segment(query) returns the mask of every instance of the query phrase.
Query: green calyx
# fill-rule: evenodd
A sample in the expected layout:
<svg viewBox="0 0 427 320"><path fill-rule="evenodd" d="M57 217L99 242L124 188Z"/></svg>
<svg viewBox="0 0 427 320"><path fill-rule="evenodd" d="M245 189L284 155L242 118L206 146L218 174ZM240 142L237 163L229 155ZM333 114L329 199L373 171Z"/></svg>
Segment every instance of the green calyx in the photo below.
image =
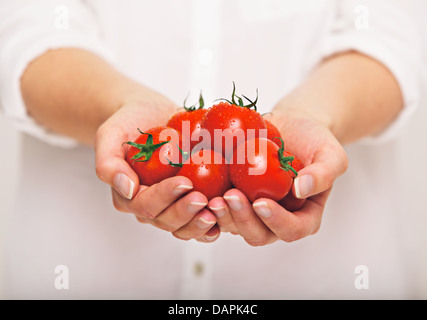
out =
<svg viewBox="0 0 427 320"><path fill-rule="evenodd" d="M258 101L258 89L256 90L257 96L255 100L256 101L253 101L244 95L241 96L248 101L249 101L249 105L245 105L243 99L239 96L236 95L236 89L234 81L233 82L233 88L232 97L231 101L227 99L219 99L215 101L221 100L225 101L233 105L234 105L250 109L253 108L254 108L255 111L257 111L257 107L256 105ZM237 102L236 100L237 98Z"/></svg>
<svg viewBox="0 0 427 320"><path fill-rule="evenodd" d="M139 133L144 135L148 135L147 139L145 144L138 144L134 142L125 142L125 143L138 149L141 151L131 158L131 159L135 161L132 162L145 162L150 160L152 156L153 152L162 146L170 142L171 141L167 141L156 144L153 144L153 137L154 136L149 133L145 133L143 132L138 128Z"/></svg>
<svg viewBox="0 0 427 320"><path fill-rule="evenodd" d="M198 103L195 104L189 107L186 107L186 103L189 96L189 94L188 94L183 103L183 105L184 109L188 112L191 112L196 110L203 109L205 104L204 101L202 94L202 92L200 92L200 94L199 98Z"/></svg>
<svg viewBox="0 0 427 320"><path fill-rule="evenodd" d="M279 137L276 137L272 140L277 139L279 139L281 142L281 147L278 152L278 155L281 166L280 168L283 170L288 171L292 171L295 175L295 177L298 176L298 172L292 167L292 161L296 158L293 156L284 156L285 149L284 147L284 143L283 139Z"/></svg>

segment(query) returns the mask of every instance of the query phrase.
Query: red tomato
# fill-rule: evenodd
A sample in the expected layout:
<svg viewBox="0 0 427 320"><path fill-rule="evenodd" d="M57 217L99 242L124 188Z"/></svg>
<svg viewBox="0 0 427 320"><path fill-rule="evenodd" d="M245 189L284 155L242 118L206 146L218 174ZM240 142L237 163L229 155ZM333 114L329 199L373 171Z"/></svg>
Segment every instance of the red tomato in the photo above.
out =
<svg viewBox="0 0 427 320"><path fill-rule="evenodd" d="M306 199L299 199L294 196L292 192L289 192L285 197L278 202L279 204L289 211L293 212L298 210L301 209L306 201ZM291 163L292 166L298 173L302 168L303 170L304 166L301 160L297 158L295 158ZM283 156L292 156L290 153L285 151Z"/></svg>
<svg viewBox="0 0 427 320"><path fill-rule="evenodd" d="M177 175L189 178L193 183L193 190L201 192L210 200L216 197L223 196L225 192L232 188L229 178L229 168L221 154L211 150L203 149L192 154L192 155L182 166Z"/></svg>
<svg viewBox="0 0 427 320"><path fill-rule="evenodd" d="M210 143L212 149L218 152L222 152L223 156L228 160L232 157L233 150L248 139L260 136L260 129L266 129L266 124L263 118L256 110L256 104L257 100L254 102L245 97L251 103L245 107L241 98L235 95L235 87L233 88L232 101L220 102L209 109L201 123L201 128L208 131L211 139ZM249 137L248 134L252 128L253 137ZM220 134L215 138L215 131ZM235 98L239 99L237 105Z"/></svg>
<svg viewBox="0 0 427 320"><path fill-rule="evenodd" d="M237 147L233 155L233 162L230 166L230 179L234 186L245 194L249 201L253 202L257 199L262 198L269 198L273 200L278 201L286 196L291 188L293 180L293 175L292 169L289 163L293 158L287 158L283 156L283 152L279 152L279 147L272 141L265 138L255 138Z"/></svg>
<svg viewBox="0 0 427 320"><path fill-rule="evenodd" d="M271 122L267 120L264 120L266 124L267 130L267 137L270 141L271 140L276 143L280 148L280 145L275 138L282 138L281 134L277 127Z"/></svg>
<svg viewBox="0 0 427 320"><path fill-rule="evenodd" d="M186 107L184 102L184 107L185 111L180 112L176 114L168 121L167 126L173 128L178 131L183 135L183 144L187 143L187 140L190 145L190 150L192 150L197 143L198 145L199 139L191 142L191 137L199 137L201 126L201 122L208 110L207 109L203 109L204 105L204 101L202 95L200 95L199 102L199 106L196 110L196 106ZM188 132L185 132L185 125L182 123L186 121L188 121ZM185 146L182 148L186 149Z"/></svg>
<svg viewBox="0 0 427 320"><path fill-rule="evenodd" d="M179 169L169 165L168 161L177 162L180 160L180 152L179 147L181 143L181 134L173 128L163 127L161 126L149 129L145 132L140 131L141 135L133 142L126 142L130 147L126 156L126 160L132 168L137 174L142 185L150 186L163 180L170 177L175 176ZM164 140L160 140L162 131L165 135L171 135Z"/></svg>
<svg viewBox="0 0 427 320"><path fill-rule="evenodd" d="M292 192L289 192L284 198L277 202L287 210L293 212L298 210L302 208L304 205L306 201L306 199L299 199L294 196Z"/></svg>

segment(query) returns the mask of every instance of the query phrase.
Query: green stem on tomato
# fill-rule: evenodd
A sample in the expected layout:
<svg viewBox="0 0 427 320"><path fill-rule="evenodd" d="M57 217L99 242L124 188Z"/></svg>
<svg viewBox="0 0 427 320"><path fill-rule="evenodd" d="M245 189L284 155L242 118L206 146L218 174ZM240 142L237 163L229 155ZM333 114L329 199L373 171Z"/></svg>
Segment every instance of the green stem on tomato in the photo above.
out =
<svg viewBox="0 0 427 320"><path fill-rule="evenodd" d="M272 139L279 139L281 142L281 147L278 152L278 155L281 166L280 168L286 171L292 171L295 175L296 178L298 176L298 172L292 167L292 161L296 158L293 156L284 156L285 149L284 147L284 143L283 139L279 137L276 137Z"/></svg>
<svg viewBox="0 0 427 320"><path fill-rule="evenodd" d="M153 137L150 133L146 133L142 132L138 127L138 131L143 135L148 135L147 139L145 144L138 144L134 142L125 142L125 143L138 149L141 151L131 158L131 160L135 160L132 162L145 162L150 160L154 151L158 149L160 147L170 142L171 141L167 141L156 144L153 144Z"/></svg>
<svg viewBox="0 0 427 320"><path fill-rule="evenodd" d="M191 112L196 110L203 109L205 104L204 101L202 94L202 90L200 93L198 104L198 108L196 108L197 104L195 104L189 107L186 107L186 103L189 96L189 94L188 94L183 103L183 105L184 109L188 112Z"/></svg>
<svg viewBox="0 0 427 320"><path fill-rule="evenodd" d="M251 103L248 105L244 105L243 99L241 97L237 96L235 92L236 92L235 82L233 80L233 86L232 99L231 101L227 99L221 98L222 99L217 99L214 101L225 101L229 103L230 104L242 107L247 108L249 109L254 108L255 111L257 111L257 107L256 105L258 101L258 89L256 90L257 94L255 101L253 101L248 98L244 95L242 95L245 99L249 101ZM237 103L236 100L235 100L237 97Z"/></svg>

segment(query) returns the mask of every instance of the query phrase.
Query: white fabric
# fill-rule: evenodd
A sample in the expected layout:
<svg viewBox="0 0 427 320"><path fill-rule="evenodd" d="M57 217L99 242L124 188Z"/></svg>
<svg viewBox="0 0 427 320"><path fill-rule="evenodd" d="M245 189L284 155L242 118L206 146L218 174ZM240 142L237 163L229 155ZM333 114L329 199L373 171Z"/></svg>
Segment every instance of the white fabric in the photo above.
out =
<svg viewBox="0 0 427 320"><path fill-rule="evenodd" d="M22 182L7 241L6 274L8 281L5 290L8 297L23 298L298 298L406 298L413 288L406 278L404 259L405 241L398 236L399 209L395 177L389 175L398 165L391 156L395 147L390 141L417 107L421 79L416 30L402 8L393 7L392 1L369 1L369 29L355 29L357 1L272 0L114 1L110 0L66 1L3 1L0 5L0 94L2 110L22 130L30 134L23 142ZM350 167L348 173L336 182L319 234L291 244L279 243L261 248L251 248L239 237L224 234L212 245L181 241L151 226L137 224L134 217L116 213L112 207L109 191L95 176L92 149L77 145L72 139L47 131L28 116L19 91L19 79L26 65L47 49L72 46L90 50L113 62L122 72L164 94L180 104L189 89L195 99L202 88L207 102L230 95L233 80L239 91L251 97L259 87L260 97L259 112L268 112L280 98L301 82L310 70L326 55L349 49L358 50L383 62L396 77L404 94L405 108L394 123L378 137L372 137L380 146L355 145L348 148ZM365 264L369 269L372 284L368 290L356 290L354 268ZM55 268L58 264L68 266L70 275L70 287L67 291L55 288ZM68 9L69 29L58 29L57 23L59 5Z"/></svg>
<svg viewBox="0 0 427 320"><path fill-rule="evenodd" d="M6 115L13 120L17 128L56 146L69 147L75 146L76 142L69 138L57 135L38 125L27 113L20 91L20 78L29 63L48 50L67 47L77 47L91 51L110 61L114 59L112 52L105 47L99 37L99 32L95 23L93 15L90 11L78 1L60 1L52 0L32 2L21 0L16 1L2 2L0 9L0 46L1 50L0 71L0 104ZM63 16L66 20L61 19Z"/></svg>

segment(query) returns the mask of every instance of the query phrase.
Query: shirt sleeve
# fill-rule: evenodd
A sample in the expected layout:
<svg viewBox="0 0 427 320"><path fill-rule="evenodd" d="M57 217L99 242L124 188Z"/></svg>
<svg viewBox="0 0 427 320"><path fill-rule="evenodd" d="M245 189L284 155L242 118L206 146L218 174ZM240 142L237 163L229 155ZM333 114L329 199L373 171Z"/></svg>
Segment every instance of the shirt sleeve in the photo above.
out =
<svg viewBox="0 0 427 320"><path fill-rule="evenodd" d="M0 108L6 117L10 119L16 128L40 139L52 145L62 147L74 147L78 142L71 138L60 135L50 131L38 123L28 115L20 90L20 78L30 62L47 51L53 49L70 47L79 48L93 52L108 61L114 62L114 54L103 44L93 11L85 2L76 0L40 0L36 1L24 0L0 1Z"/></svg>
<svg viewBox="0 0 427 320"><path fill-rule="evenodd" d="M376 144L385 142L393 139L418 107L420 99L422 87L426 80L421 51L421 39L418 26L411 15L410 1L390 0L372 0L363 5L358 0L338 0L335 21L321 51L324 57L340 52L349 51L357 51L373 58L380 62L389 69L396 79L402 92L404 103L404 108L393 122L378 135L364 138L360 142L368 144Z"/></svg>

